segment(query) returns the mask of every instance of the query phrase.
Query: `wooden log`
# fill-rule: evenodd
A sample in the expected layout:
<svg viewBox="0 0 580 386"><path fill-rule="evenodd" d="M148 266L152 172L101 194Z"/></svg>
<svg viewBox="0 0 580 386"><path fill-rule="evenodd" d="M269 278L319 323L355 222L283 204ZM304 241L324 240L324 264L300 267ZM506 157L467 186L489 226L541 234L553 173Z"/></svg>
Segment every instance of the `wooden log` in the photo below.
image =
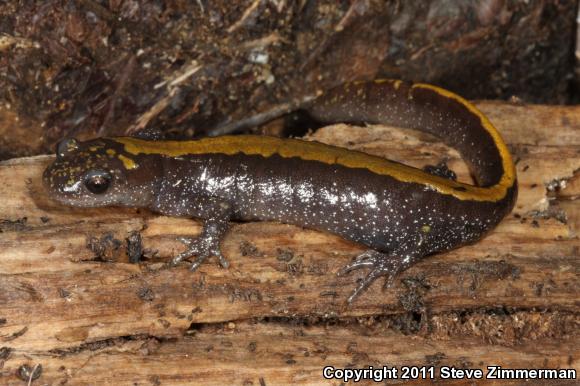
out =
<svg viewBox="0 0 580 386"><path fill-rule="evenodd" d="M136 384L141 385L294 385L341 384L340 380L326 381L322 378L322 370L326 365L338 368L372 366L376 369L386 365L400 369L404 366L453 366L457 368L476 368L509 363L513 367L523 368L530 367L543 368L570 367L569 353L575 350L573 342L558 342L551 339L543 339L514 346L498 345L487 345L477 338L436 340L415 336L406 336L386 329L380 324L370 327L354 323L346 326L335 325L331 328L322 326L291 326L286 324L241 322L209 326L177 340L167 340L149 336L138 336L110 339L63 351L49 353L49 360L46 355L14 353L10 362L26 363L31 367L38 363L44 364L40 381L49 381L53 384L102 385ZM401 384L406 382L403 371L398 371L398 378L389 383ZM500 380L497 385L518 385L522 382ZM430 379L411 384L431 384ZM460 379L453 384L473 384ZM8 385L21 385L23 382L9 381Z"/></svg>
<svg viewBox="0 0 580 386"><path fill-rule="evenodd" d="M478 104L504 134L516 158L521 193L514 212L481 242L423 260L400 276L393 287L383 291L378 281L350 308L344 300L364 271L340 279L334 274L363 248L325 233L277 223L236 223L222 245L231 267L224 271L212 261L191 274L186 263L172 268L165 263L183 247L174 238L199 232L198 222L160 216L141 210L110 208L83 210L63 207L49 200L40 184L41 171L52 158L47 156L9 160L0 164L0 332L0 384L21 385L37 363L43 366L37 384L313 384L323 383L322 369L326 364L340 367L442 365L482 368L496 363L504 367L580 368L578 357L579 282L578 198L580 194L580 108L517 105L487 102ZM310 139L349 147L419 166L436 163L445 158L463 181L470 181L468 171L456 152L426 136L412 131L376 126L362 128L338 125L318 130ZM145 254L140 264L130 264L128 253L134 255L141 236Z"/></svg>

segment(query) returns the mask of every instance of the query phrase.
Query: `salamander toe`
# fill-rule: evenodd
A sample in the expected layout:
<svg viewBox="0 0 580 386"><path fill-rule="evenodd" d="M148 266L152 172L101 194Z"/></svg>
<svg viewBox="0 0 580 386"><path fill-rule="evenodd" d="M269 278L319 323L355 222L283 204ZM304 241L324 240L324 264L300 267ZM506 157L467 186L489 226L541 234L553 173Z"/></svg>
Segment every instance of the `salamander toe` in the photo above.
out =
<svg viewBox="0 0 580 386"><path fill-rule="evenodd" d="M384 288L390 287L394 281L395 277L401 272L410 266L417 258L408 254L388 254L373 250L367 250L359 255L350 263L341 269L337 274L342 276L354 270L365 268L370 268L369 273L361 280L346 301L351 304L378 278L382 276L386 276Z"/></svg>
<svg viewBox="0 0 580 386"><path fill-rule="evenodd" d="M204 235L193 238L181 237L177 239L186 245L186 250L173 258L172 263L177 264L183 260L188 259L195 256L190 269L194 271L211 256L217 256L220 265L224 268L228 268L229 264L221 252L219 244L219 241L212 237L204 237Z"/></svg>

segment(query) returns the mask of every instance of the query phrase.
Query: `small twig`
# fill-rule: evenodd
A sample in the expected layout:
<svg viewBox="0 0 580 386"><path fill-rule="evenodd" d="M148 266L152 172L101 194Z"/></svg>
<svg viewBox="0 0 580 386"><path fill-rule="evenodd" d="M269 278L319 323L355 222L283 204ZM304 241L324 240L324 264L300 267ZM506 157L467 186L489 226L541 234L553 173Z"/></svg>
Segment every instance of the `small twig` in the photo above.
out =
<svg viewBox="0 0 580 386"><path fill-rule="evenodd" d="M281 13L282 11L286 6L286 0L270 0L270 3L277 7L276 8L276 9L278 13Z"/></svg>
<svg viewBox="0 0 580 386"><path fill-rule="evenodd" d="M252 116L224 124L215 128L208 130L208 136L216 136L234 133L242 130L260 125L295 110L316 98L316 95L308 95L300 99L277 105L266 111L256 114Z"/></svg>
<svg viewBox="0 0 580 386"><path fill-rule="evenodd" d="M135 56L132 54L123 69L115 90L109 101L109 107L106 115L98 131L98 136L104 136L106 128L108 124L113 117L115 110L116 103L125 87L132 73L135 63Z"/></svg>
<svg viewBox="0 0 580 386"><path fill-rule="evenodd" d="M368 6L367 0L355 0L351 5L344 15L341 19L333 29L333 33L325 36L320 44L312 51L304 62L300 66L300 70L303 70L315 60L329 45L331 43L332 37L336 33L343 31L345 27L349 24L356 14L360 15L364 13L366 9L363 7Z"/></svg>
<svg viewBox="0 0 580 386"><path fill-rule="evenodd" d="M162 87L167 85L168 89L169 88L173 87L181 83L194 74L202 67L198 65L195 61L193 63L182 70L179 74L174 76L173 79L169 80L167 79L155 85L154 84L154 89L158 89Z"/></svg>
<svg viewBox="0 0 580 386"><path fill-rule="evenodd" d="M255 0L243 13L241 18L229 27L227 30L228 33L231 33L243 26L246 21L253 13L258 7L261 4L262 0Z"/></svg>
<svg viewBox="0 0 580 386"><path fill-rule="evenodd" d="M199 65L195 61L194 63L185 68L182 74L171 81L169 83L167 87L172 88L182 83L187 79L193 75L203 67Z"/></svg>
<svg viewBox="0 0 580 386"><path fill-rule="evenodd" d="M0 34L0 52L5 50L13 46L21 48L40 48L40 44L34 41L24 38L15 37L7 34Z"/></svg>
<svg viewBox="0 0 580 386"><path fill-rule="evenodd" d="M414 61L420 58L425 52L434 47L434 44L429 44L421 48L415 52L410 56L410 61Z"/></svg>
<svg viewBox="0 0 580 386"><path fill-rule="evenodd" d="M335 27L334 30L338 32L342 31L354 17L355 14L362 15L368 10L369 5L367 0L355 0L351 5L343 17Z"/></svg>
<svg viewBox="0 0 580 386"><path fill-rule="evenodd" d="M249 41L243 43L239 46L243 49L251 49L261 47L265 47L278 42L282 40L280 36L277 32L274 32L264 37Z"/></svg>
<svg viewBox="0 0 580 386"><path fill-rule="evenodd" d="M203 66L199 65L194 60L194 62L181 71L179 74L175 75L173 79L164 81L154 86L155 89L166 86L168 94L159 100L146 112L139 117L136 123L125 131L125 135L130 135L140 131L140 130L144 129L151 120L162 112L169 104L177 92L178 86L199 71Z"/></svg>
<svg viewBox="0 0 580 386"><path fill-rule="evenodd" d="M125 133L127 135L131 135L145 128L150 121L155 117L161 113L169 104L173 97L175 96L177 89L175 88L170 91L167 95L158 101L146 112L140 116L135 125L128 128Z"/></svg>
<svg viewBox="0 0 580 386"><path fill-rule="evenodd" d="M204 12L205 14L205 10L202 0L197 0L197 4L198 4L201 10L202 15Z"/></svg>

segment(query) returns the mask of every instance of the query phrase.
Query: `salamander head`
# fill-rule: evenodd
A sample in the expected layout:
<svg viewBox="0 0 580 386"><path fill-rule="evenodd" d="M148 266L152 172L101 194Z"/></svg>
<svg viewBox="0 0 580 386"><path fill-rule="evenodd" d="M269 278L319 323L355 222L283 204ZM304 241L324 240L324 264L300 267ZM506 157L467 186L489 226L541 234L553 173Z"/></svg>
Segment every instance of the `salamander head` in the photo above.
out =
<svg viewBox="0 0 580 386"><path fill-rule="evenodd" d="M99 139L83 142L70 138L62 140L57 146L56 160L45 169L43 176L43 182L51 198L66 205L81 207L94 207L118 205L123 206L147 206L151 197L151 189L154 178L145 181L134 171L138 166L134 160L123 154L119 144L109 139Z"/></svg>

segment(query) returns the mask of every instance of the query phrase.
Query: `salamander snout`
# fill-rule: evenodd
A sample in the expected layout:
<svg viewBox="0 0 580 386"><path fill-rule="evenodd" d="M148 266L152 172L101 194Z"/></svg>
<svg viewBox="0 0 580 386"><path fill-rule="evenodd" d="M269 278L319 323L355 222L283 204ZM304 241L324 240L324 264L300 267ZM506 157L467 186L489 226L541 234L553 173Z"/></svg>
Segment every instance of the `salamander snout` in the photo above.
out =
<svg viewBox="0 0 580 386"><path fill-rule="evenodd" d="M43 175L43 182L51 198L64 204L73 206L86 207L117 205L127 205L132 196L129 191L123 163L115 156L117 153L100 140L89 141L81 143L73 139L65 139L57 145L57 157L53 163L46 168Z"/></svg>

